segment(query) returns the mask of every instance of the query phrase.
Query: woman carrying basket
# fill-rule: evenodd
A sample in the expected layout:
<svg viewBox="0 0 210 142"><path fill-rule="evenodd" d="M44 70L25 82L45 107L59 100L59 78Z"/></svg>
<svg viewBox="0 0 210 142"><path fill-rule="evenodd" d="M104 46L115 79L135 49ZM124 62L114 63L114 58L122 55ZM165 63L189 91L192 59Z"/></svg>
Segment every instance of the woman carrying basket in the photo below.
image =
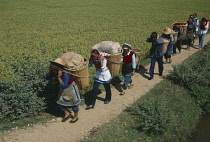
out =
<svg viewBox="0 0 210 142"><path fill-rule="evenodd" d="M55 61L51 62L50 67L50 69L46 76L46 80L50 80L55 77L59 85L60 89L58 96L58 98L57 103L60 109L64 112L64 116L62 120L62 122L64 122L68 120L69 118L73 118L72 119L70 122L70 123L74 123L79 120L78 115L79 108L78 105L81 101L81 95L75 82L74 83L74 79L65 69L64 64L61 58L57 58ZM72 116L69 110L67 109L72 108L73 112L74 112L74 116Z"/></svg>
<svg viewBox="0 0 210 142"><path fill-rule="evenodd" d="M106 96L104 102L104 104L108 104L111 100L111 93L110 82L112 78L110 72L108 68L107 59L101 55L98 51L98 50L93 49L95 50L92 50L90 59L89 63L89 67L90 67L94 64L96 68L96 71L94 81L93 90L92 88L91 104L86 107L86 109L93 109L95 105L96 99L98 93L98 89L101 83L103 84L106 91Z"/></svg>
<svg viewBox="0 0 210 142"><path fill-rule="evenodd" d="M187 27L187 31L186 35L187 39L187 50L189 51L192 46L192 42L194 37L194 33L196 29L196 27L193 23L193 19L192 18L188 18L190 19L186 22L188 23Z"/></svg>

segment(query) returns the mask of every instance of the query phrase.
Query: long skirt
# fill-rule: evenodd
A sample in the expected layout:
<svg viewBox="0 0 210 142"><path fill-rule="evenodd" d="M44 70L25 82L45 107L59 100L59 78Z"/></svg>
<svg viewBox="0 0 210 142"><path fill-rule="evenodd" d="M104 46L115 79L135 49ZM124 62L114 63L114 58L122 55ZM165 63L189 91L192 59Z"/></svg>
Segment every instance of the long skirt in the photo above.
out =
<svg viewBox="0 0 210 142"><path fill-rule="evenodd" d="M73 106L77 105L81 102L81 98L79 90L75 82L72 82L68 87L64 89L60 88L60 90L58 96L57 104L64 106Z"/></svg>

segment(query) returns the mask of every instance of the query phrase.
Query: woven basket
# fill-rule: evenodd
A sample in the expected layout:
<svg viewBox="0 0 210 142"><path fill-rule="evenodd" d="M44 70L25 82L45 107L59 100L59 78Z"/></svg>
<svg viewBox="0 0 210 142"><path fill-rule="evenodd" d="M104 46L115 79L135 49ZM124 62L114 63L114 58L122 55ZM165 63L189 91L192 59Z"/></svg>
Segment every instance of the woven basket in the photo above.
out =
<svg viewBox="0 0 210 142"><path fill-rule="evenodd" d="M179 26L183 28L183 35L182 39L185 40L186 40L187 26L188 24L184 22L176 22L172 24L174 29L174 26L178 25Z"/></svg>
<svg viewBox="0 0 210 142"><path fill-rule="evenodd" d="M84 58L84 59L86 63L87 64L83 67L77 70L73 70L69 71L72 73L70 73L74 78L74 80L78 86L79 90L81 90L89 86L89 79L88 64L89 64L88 60Z"/></svg>
<svg viewBox="0 0 210 142"><path fill-rule="evenodd" d="M140 55L142 51L139 49L132 49L132 51L134 51L136 55L136 68L139 69L140 59L141 59Z"/></svg>
<svg viewBox="0 0 210 142"><path fill-rule="evenodd" d="M121 62L122 53L117 53L119 54L114 54L107 57L108 61L108 67L112 76L113 77L119 74L120 68L120 60Z"/></svg>

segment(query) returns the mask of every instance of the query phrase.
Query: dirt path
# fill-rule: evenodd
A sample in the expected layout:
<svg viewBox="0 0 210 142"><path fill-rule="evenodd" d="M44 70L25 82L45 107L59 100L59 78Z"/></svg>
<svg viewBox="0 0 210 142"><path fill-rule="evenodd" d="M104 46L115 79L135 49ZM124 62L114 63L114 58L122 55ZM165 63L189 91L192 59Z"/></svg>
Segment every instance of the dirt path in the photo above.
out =
<svg viewBox="0 0 210 142"><path fill-rule="evenodd" d="M0 137L0 141L7 142L59 142L57 141L64 142L70 142L77 141L85 137L87 137L90 131L91 130L96 127L100 127L104 123L106 123L113 119L122 112L125 108L129 106L151 89L158 83L164 79L156 74L153 80L148 81L147 77L149 76L148 72L149 68L149 65L142 69L137 73L133 76L133 81L135 85L132 89L127 90L126 94L124 96L120 96L118 91L113 88L112 91L112 101L108 105L104 105L102 101L97 100L95 108L91 110L85 110L85 106L80 107L79 118L80 118L78 122L74 124L71 124L67 122L62 123L60 118L51 121L43 124L36 125L30 128L19 130L15 130L11 132L6 132ZM172 65L179 64L194 53L200 50L197 49L193 48L189 51L182 49L182 53L172 56L172 64L164 64L164 76L168 74L168 72L172 69ZM210 33L205 38L205 45L210 39ZM196 48L198 44L198 40L196 40L194 44ZM104 98L104 92L99 96ZM158 73L156 64L155 73ZM184 45L183 48L186 48Z"/></svg>

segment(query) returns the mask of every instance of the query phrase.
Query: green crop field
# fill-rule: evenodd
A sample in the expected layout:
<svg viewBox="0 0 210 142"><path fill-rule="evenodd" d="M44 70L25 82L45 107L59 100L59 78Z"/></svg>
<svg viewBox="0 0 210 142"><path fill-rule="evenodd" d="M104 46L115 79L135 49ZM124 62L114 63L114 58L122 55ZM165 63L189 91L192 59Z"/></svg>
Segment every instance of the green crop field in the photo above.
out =
<svg viewBox="0 0 210 142"><path fill-rule="evenodd" d="M197 12L199 20L204 17L210 18L209 5L209 0L198 1L198 0L148 0L0 0L0 75L0 91L8 93L17 93L23 90L22 93L26 93L29 89L33 92L40 91L44 84L42 84L44 76L49 65L49 60L53 60L66 52L75 52L87 58L93 46L100 41L113 41L121 43L119 44L127 43L131 44L133 48L137 48L142 50L142 57L146 57L150 47L145 41L152 31L160 33L165 26L172 28L172 23L177 22L186 22L190 14ZM93 74L93 68L90 74ZM4 89L10 90L8 92Z"/></svg>
<svg viewBox="0 0 210 142"><path fill-rule="evenodd" d="M197 12L199 18L205 16L210 18L209 7L209 0L204 0L200 2L195 0L176 0L178 1L164 0L161 1L157 0L14 0L0 0L0 25L1 29L0 36L1 41L0 43L1 57L11 58L17 54L26 53L32 56L39 56L40 43L44 43L47 48L47 53L50 61L54 55L60 56L63 52L72 51L76 52L88 58L89 52L94 44L104 40L109 40L119 42L120 44L127 43L131 44L134 48L138 48L144 51L143 55L145 55L149 48L145 41L148 35L153 31L161 32L162 29L167 26L172 27L172 22L182 21L186 21L191 13Z"/></svg>

